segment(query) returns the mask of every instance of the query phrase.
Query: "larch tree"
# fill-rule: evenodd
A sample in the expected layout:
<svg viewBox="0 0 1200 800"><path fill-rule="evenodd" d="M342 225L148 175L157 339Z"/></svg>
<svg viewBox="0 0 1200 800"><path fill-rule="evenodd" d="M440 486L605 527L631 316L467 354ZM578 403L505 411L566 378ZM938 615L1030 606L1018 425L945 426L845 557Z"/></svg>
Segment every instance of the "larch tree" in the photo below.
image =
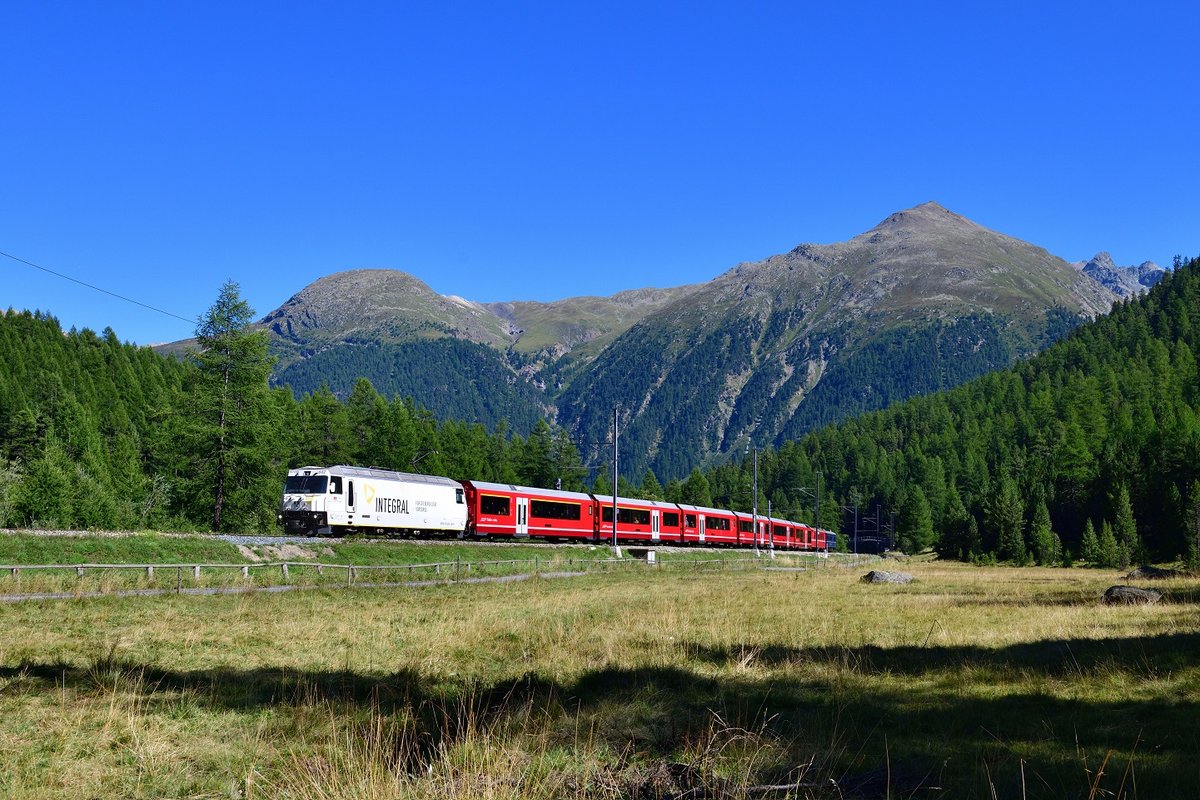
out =
<svg viewBox="0 0 1200 800"><path fill-rule="evenodd" d="M187 463L182 469L193 502L211 507L211 527L218 531L237 526L265 528L279 488L274 474L277 406L270 401L268 378L273 360L269 354L266 333L251 328L254 312L241 296L238 284L229 280L221 288L216 302L199 318L195 332L199 348L189 354L195 367L187 394L191 406L183 425Z"/></svg>

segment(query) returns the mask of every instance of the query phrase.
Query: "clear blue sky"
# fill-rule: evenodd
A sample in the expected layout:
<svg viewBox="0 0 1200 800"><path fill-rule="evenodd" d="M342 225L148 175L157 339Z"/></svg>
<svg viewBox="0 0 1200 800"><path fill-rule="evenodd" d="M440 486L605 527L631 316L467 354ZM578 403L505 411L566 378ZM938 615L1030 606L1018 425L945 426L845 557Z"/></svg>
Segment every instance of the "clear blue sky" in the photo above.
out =
<svg viewBox="0 0 1200 800"><path fill-rule="evenodd" d="M230 277L262 315L320 276L343 269L387 267L412 272L440 292L478 300L549 299L707 280L739 261L756 260L806 242L837 242L872 226L890 213L929 200L1075 261L1107 248L1121 264L1200 254L1200 12L1198 3L899 3L221 3L54 3L7 0L0 16L0 250L195 320ZM0 305L50 310L67 326L113 327L123 339L146 343L183 339L193 327L0 258Z"/></svg>

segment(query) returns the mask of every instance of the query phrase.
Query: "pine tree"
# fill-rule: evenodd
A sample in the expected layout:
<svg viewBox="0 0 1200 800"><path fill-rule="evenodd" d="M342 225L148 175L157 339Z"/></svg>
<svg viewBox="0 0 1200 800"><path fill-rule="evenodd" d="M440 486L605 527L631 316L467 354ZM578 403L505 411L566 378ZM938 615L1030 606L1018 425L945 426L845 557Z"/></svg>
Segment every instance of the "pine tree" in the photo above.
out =
<svg viewBox="0 0 1200 800"><path fill-rule="evenodd" d="M196 368L187 386L190 403L181 438L183 463L180 468L191 502L210 509L212 530L227 530L241 526L263 528L272 522L281 469L275 463L279 454L273 451L276 428L276 407L270 400L267 381L273 360L268 351L266 333L251 329L254 312L241 296L237 283L228 282L222 286L216 302L199 318L196 330L199 349L189 354Z"/></svg>
<svg viewBox="0 0 1200 800"><path fill-rule="evenodd" d="M682 486L682 502L697 506L712 507L712 498L710 486L708 480L698 468L694 468Z"/></svg>
<svg viewBox="0 0 1200 800"><path fill-rule="evenodd" d="M663 501L663 488L659 482L653 470L648 468L643 478L639 491L639 496L644 499Z"/></svg>
<svg viewBox="0 0 1200 800"><path fill-rule="evenodd" d="M1039 565L1048 566L1057 564L1061 559L1061 542L1052 529L1049 511L1044 499L1039 499L1034 512L1030 535L1035 557Z"/></svg>
<svg viewBox="0 0 1200 800"><path fill-rule="evenodd" d="M1091 519L1087 519L1085 525L1080 546L1080 558L1090 566L1094 567L1101 565L1102 555L1098 538L1093 524Z"/></svg>
<svg viewBox="0 0 1200 800"><path fill-rule="evenodd" d="M1023 529L1024 523L1022 504L1015 481L1005 474L996 483L989 506L988 523L996 536L997 546L997 553L1000 559L1019 564L1026 562L1027 552Z"/></svg>
<svg viewBox="0 0 1200 800"><path fill-rule="evenodd" d="M918 553L933 543L934 537L931 508L920 485L913 485L909 490L897 521L899 545L900 549L909 554Z"/></svg>
<svg viewBox="0 0 1200 800"><path fill-rule="evenodd" d="M549 424L543 419L539 419L520 451L520 455L517 460L517 469L519 477L525 485L542 488L553 488L558 477L554 456L554 438Z"/></svg>
<svg viewBox="0 0 1200 800"><path fill-rule="evenodd" d="M1129 493L1126 486L1122 485L1119 489L1115 503L1115 537L1126 555L1125 562L1120 566L1126 566L1135 558L1141 560L1144 555L1144 548L1138 534Z"/></svg>
<svg viewBox="0 0 1200 800"><path fill-rule="evenodd" d="M1122 567L1122 555L1111 524L1108 520L1103 520L1098 540L1098 557L1097 562L1101 567L1110 568Z"/></svg>

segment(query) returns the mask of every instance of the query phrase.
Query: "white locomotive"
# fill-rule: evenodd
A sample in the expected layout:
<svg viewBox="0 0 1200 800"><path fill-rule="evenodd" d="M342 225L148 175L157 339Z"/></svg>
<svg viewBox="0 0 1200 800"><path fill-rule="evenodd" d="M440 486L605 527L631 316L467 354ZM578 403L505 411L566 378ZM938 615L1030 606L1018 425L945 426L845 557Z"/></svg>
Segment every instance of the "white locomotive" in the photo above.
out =
<svg viewBox="0 0 1200 800"><path fill-rule="evenodd" d="M287 532L298 534L326 534L350 530L372 530L395 533L430 531L461 534L467 526L467 508L462 484L448 478L350 466L310 467L289 470L284 489L280 518Z"/></svg>

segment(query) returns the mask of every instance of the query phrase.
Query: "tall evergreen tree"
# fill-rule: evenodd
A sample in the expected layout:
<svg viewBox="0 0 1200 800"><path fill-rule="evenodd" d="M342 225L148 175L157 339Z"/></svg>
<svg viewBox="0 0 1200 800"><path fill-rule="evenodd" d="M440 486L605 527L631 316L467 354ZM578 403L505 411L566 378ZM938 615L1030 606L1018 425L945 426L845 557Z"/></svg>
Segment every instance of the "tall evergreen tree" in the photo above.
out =
<svg viewBox="0 0 1200 800"><path fill-rule="evenodd" d="M183 422L184 463L180 468L192 502L211 508L210 524L213 530L227 530L237 527L263 527L273 521L273 509L278 491L277 477L272 467L280 454L273 451L276 429L276 407L270 402L267 382L273 360L268 352L266 333L251 328L254 312L240 295L239 285L231 281L223 285L215 302L198 321L195 334L200 348L189 355L196 368L188 381L189 412Z"/></svg>
<svg viewBox="0 0 1200 800"><path fill-rule="evenodd" d="M932 544L934 540L933 520L930 505L922 488L918 485L913 485L907 492L897 523L898 545L904 552L913 554L921 551Z"/></svg>
<svg viewBox="0 0 1200 800"><path fill-rule="evenodd" d="M997 553L1000 559L1022 564L1027 558L1027 553L1023 529L1024 523L1022 504L1015 481L1007 475L1002 475L995 485L989 506L988 522L997 543Z"/></svg>
<svg viewBox="0 0 1200 800"><path fill-rule="evenodd" d="M1130 560L1136 559L1142 560L1144 556L1144 549L1138 534L1129 492L1125 485L1120 485L1115 502L1115 518L1114 533L1118 542L1124 549Z"/></svg>
<svg viewBox="0 0 1200 800"><path fill-rule="evenodd" d="M1107 520L1103 520L1098 538L1098 565L1107 568L1115 568L1123 566L1127 560L1128 554L1122 554L1111 523Z"/></svg>
<svg viewBox="0 0 1200 800"><path fill-rule="evenodd" d="M1095 567L1100 565L1102 559L1102 555L1098 538L1093 524L1091 519L1087 519L1085 524L1080 546L1080 558L1091 566Z"/></svg>
<svg viewBox="0 0 1200 800"><path fill-rule="evenodd" d="M644 499L653 500L663 500L663 495L664 491L655 474L652 469L647 468L641 484L639 488L639 496Z"/></svg>
<svg viewBox="0 0 1200 800"><path fill-rule="evenodd" d="M704 474L695 467L682 486L682 502L698 506L711 507L713 502L709 483Z"/></svg>

